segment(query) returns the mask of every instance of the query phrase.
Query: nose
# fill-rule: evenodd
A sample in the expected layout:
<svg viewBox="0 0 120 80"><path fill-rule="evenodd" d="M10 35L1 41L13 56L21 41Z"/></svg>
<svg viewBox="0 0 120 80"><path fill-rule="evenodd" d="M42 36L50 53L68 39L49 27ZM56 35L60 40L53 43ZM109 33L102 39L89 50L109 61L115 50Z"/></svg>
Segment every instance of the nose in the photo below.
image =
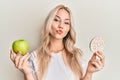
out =
<svg viewBox="0 0 120 80"><path fill-rule="evenodd" d="M60 22L58 26L58 27L63 29L64 24L61 22Z"/></svg>

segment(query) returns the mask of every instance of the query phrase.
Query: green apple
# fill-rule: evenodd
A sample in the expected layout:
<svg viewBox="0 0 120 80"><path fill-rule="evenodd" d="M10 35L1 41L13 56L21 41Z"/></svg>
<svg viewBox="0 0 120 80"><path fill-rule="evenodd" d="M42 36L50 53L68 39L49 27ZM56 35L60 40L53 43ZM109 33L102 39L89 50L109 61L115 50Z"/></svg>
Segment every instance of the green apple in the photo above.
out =
<svg viewBox="0 0 120 80"><path fill-rule="evenodd" d="M18 39L20 40L15 40L12 45L12 48L13 50L16 54L20 51L23 56L27 53L29 49L29 45L28 41L23 39Z"/></svg>

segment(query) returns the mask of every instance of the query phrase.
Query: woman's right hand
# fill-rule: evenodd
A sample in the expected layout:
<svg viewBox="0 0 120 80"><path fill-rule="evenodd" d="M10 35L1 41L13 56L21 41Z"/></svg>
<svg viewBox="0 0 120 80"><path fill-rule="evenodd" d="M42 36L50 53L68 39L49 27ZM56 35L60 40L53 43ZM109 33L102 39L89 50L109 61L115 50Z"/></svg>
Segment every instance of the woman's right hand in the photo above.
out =
<svg viewBox="0 0 120 80"><path fill-rule="evenodd" d="M23 72L25 75L29 75L30 74L31 75L32 74L32 70L28 61L28 60L30 56L30 54L28 53L23 56L22 56L20 52L19 51L16 55L13 51L12 49L10 52L10 58L14 64L16 68Z"/></svg>

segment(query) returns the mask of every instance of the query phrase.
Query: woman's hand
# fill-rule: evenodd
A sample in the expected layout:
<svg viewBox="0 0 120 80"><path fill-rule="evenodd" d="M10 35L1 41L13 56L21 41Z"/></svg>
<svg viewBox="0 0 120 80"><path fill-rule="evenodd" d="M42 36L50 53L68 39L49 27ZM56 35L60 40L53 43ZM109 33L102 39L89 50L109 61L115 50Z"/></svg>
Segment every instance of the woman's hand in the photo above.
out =
<svg viewBox="0 0 120 80"><path fill-rule="evenodd" d="M98 51L94 53L90 60L88 64L87 71L86 73L91 73L96 72L100 70L104 67L105 62L105 58L102 52Z"/></svg>
<svg viewBox="0 0 120 80"><path fill-rule="evenodd" d="M29 74L31 75L32 74L32 70L28 61L28 60L30 56L30 54L28 53L23 56L22 56L20 52L19 51L16 55L13 51L12 49L10 52L10 58L15 65L15 67L21 71L26 75L30 75Z"/></svg>
<svg viewBox="0 0 120 80"><path fill-rule="evenodd" d="M80 80L92 80L92 73L96 72L100 70L104 67L105 59L105 58L102 52L98 51L96 52L95 52L89 61L86 72L82 79Z"/></svg>

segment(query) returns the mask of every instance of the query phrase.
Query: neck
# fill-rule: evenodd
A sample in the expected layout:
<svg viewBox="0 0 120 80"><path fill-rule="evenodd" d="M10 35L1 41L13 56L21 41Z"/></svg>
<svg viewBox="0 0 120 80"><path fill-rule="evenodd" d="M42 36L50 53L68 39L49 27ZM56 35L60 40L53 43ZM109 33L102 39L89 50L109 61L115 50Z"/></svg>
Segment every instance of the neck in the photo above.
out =
<svg viewBox="0 0 120 80"><path fill-rule="evenodd" d="M50 42L51 40L50 45L50 51L53 52L58 52L64 50L64 48L63 39L55 39L51 38Z"/></svg>

